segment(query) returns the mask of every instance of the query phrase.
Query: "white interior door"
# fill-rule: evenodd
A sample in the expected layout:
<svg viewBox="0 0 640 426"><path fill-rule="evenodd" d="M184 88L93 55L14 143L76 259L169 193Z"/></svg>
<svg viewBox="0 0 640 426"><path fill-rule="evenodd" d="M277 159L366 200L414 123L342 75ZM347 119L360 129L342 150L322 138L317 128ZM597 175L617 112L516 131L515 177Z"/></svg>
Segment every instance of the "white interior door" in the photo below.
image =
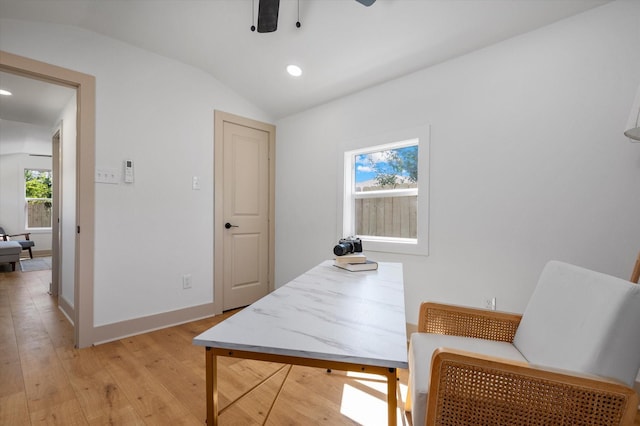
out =
<svg viewBox="0 0 640 426"><path fill-rule="evenodd" d="M223 223L217 223L215 228L223 234L223 311L251 304L268 293L270 289L270 228L269 223L271 191L270 154L270 133L264 130L224 120L222 153L223 159Z"/></svg>

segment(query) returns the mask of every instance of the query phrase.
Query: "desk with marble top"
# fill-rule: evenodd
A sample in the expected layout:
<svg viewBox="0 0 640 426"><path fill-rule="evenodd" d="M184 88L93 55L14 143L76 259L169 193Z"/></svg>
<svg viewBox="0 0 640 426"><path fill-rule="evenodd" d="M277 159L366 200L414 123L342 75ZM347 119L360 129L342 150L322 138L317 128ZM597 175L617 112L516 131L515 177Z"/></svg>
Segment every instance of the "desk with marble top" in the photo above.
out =
<svg viewBox="0 0 640 426"><path fill-rule="evenodd" d="M387 380L388 425L396 426L397 384L396 368L408 368L404 291L402 267L400 263L380 263L377 271L350 272L333 266L333 261L325 261L229 318L194 338L193 344L206 347L206 371L207 425L218 425L217 356L242 358L347 371L355 371L383 375Z"/></svg>

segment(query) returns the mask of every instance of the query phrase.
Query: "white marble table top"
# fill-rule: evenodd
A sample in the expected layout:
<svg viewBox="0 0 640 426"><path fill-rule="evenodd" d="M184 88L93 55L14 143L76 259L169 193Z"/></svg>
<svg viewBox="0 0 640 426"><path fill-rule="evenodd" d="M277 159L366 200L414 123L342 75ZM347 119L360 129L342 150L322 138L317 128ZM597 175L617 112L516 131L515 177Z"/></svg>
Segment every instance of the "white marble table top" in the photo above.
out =
<svg viewBox="0 0 640 426"><path fill-rule="evenodd" d="M236 314L194 338L193 343L200 346L251 351L255 352L396 368L407 368L407 347L404 291L402 267L400 263L380 263L377 271L350 272L333 266L333 261L325 261Z"/></svg>

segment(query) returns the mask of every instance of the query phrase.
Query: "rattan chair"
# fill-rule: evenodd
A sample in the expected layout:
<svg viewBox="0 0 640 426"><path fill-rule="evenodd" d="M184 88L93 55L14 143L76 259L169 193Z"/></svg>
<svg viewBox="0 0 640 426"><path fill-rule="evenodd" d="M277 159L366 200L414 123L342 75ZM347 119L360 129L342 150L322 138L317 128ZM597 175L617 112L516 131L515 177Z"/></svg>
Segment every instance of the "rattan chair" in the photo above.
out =
<svg viewBox="0 0 640 426"><path fill-rule="evenodd" d="M418 332L412 334L409 352L409 392L405 408L411 412L414 425L632 425L638 407L638 396L632 387L640 365L640 287L627 281L559 262L551 262L545 266L537 286L523 315L426 302L421 305Z"/></svg>
<svg viewBox="0 0 640 426"><path fill-rule="evenodd" d="M631 276L630 281L637 284L640 280L640 252L639 252L633 271Z"/></svg>

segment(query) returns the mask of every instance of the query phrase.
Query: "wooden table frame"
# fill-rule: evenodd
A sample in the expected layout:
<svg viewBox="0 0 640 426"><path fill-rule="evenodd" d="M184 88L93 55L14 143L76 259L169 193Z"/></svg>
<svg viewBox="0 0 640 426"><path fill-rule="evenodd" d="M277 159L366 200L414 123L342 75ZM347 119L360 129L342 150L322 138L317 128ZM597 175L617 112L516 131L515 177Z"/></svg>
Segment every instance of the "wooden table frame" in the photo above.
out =
<svg viewBox="0 0 640 426"><path fill-rule="evenodd" d="M385 376L387 380L387 392L388 426L397 426L397 372L395 368L317 359L285 355L253 352L241 350L212 347L206 347L205 351L206 361L206 386L207 414L206 425L211 426L217 426L219 410L217 373L217 357L222 356L271 362L345 371L362 372Z"/></svg>

